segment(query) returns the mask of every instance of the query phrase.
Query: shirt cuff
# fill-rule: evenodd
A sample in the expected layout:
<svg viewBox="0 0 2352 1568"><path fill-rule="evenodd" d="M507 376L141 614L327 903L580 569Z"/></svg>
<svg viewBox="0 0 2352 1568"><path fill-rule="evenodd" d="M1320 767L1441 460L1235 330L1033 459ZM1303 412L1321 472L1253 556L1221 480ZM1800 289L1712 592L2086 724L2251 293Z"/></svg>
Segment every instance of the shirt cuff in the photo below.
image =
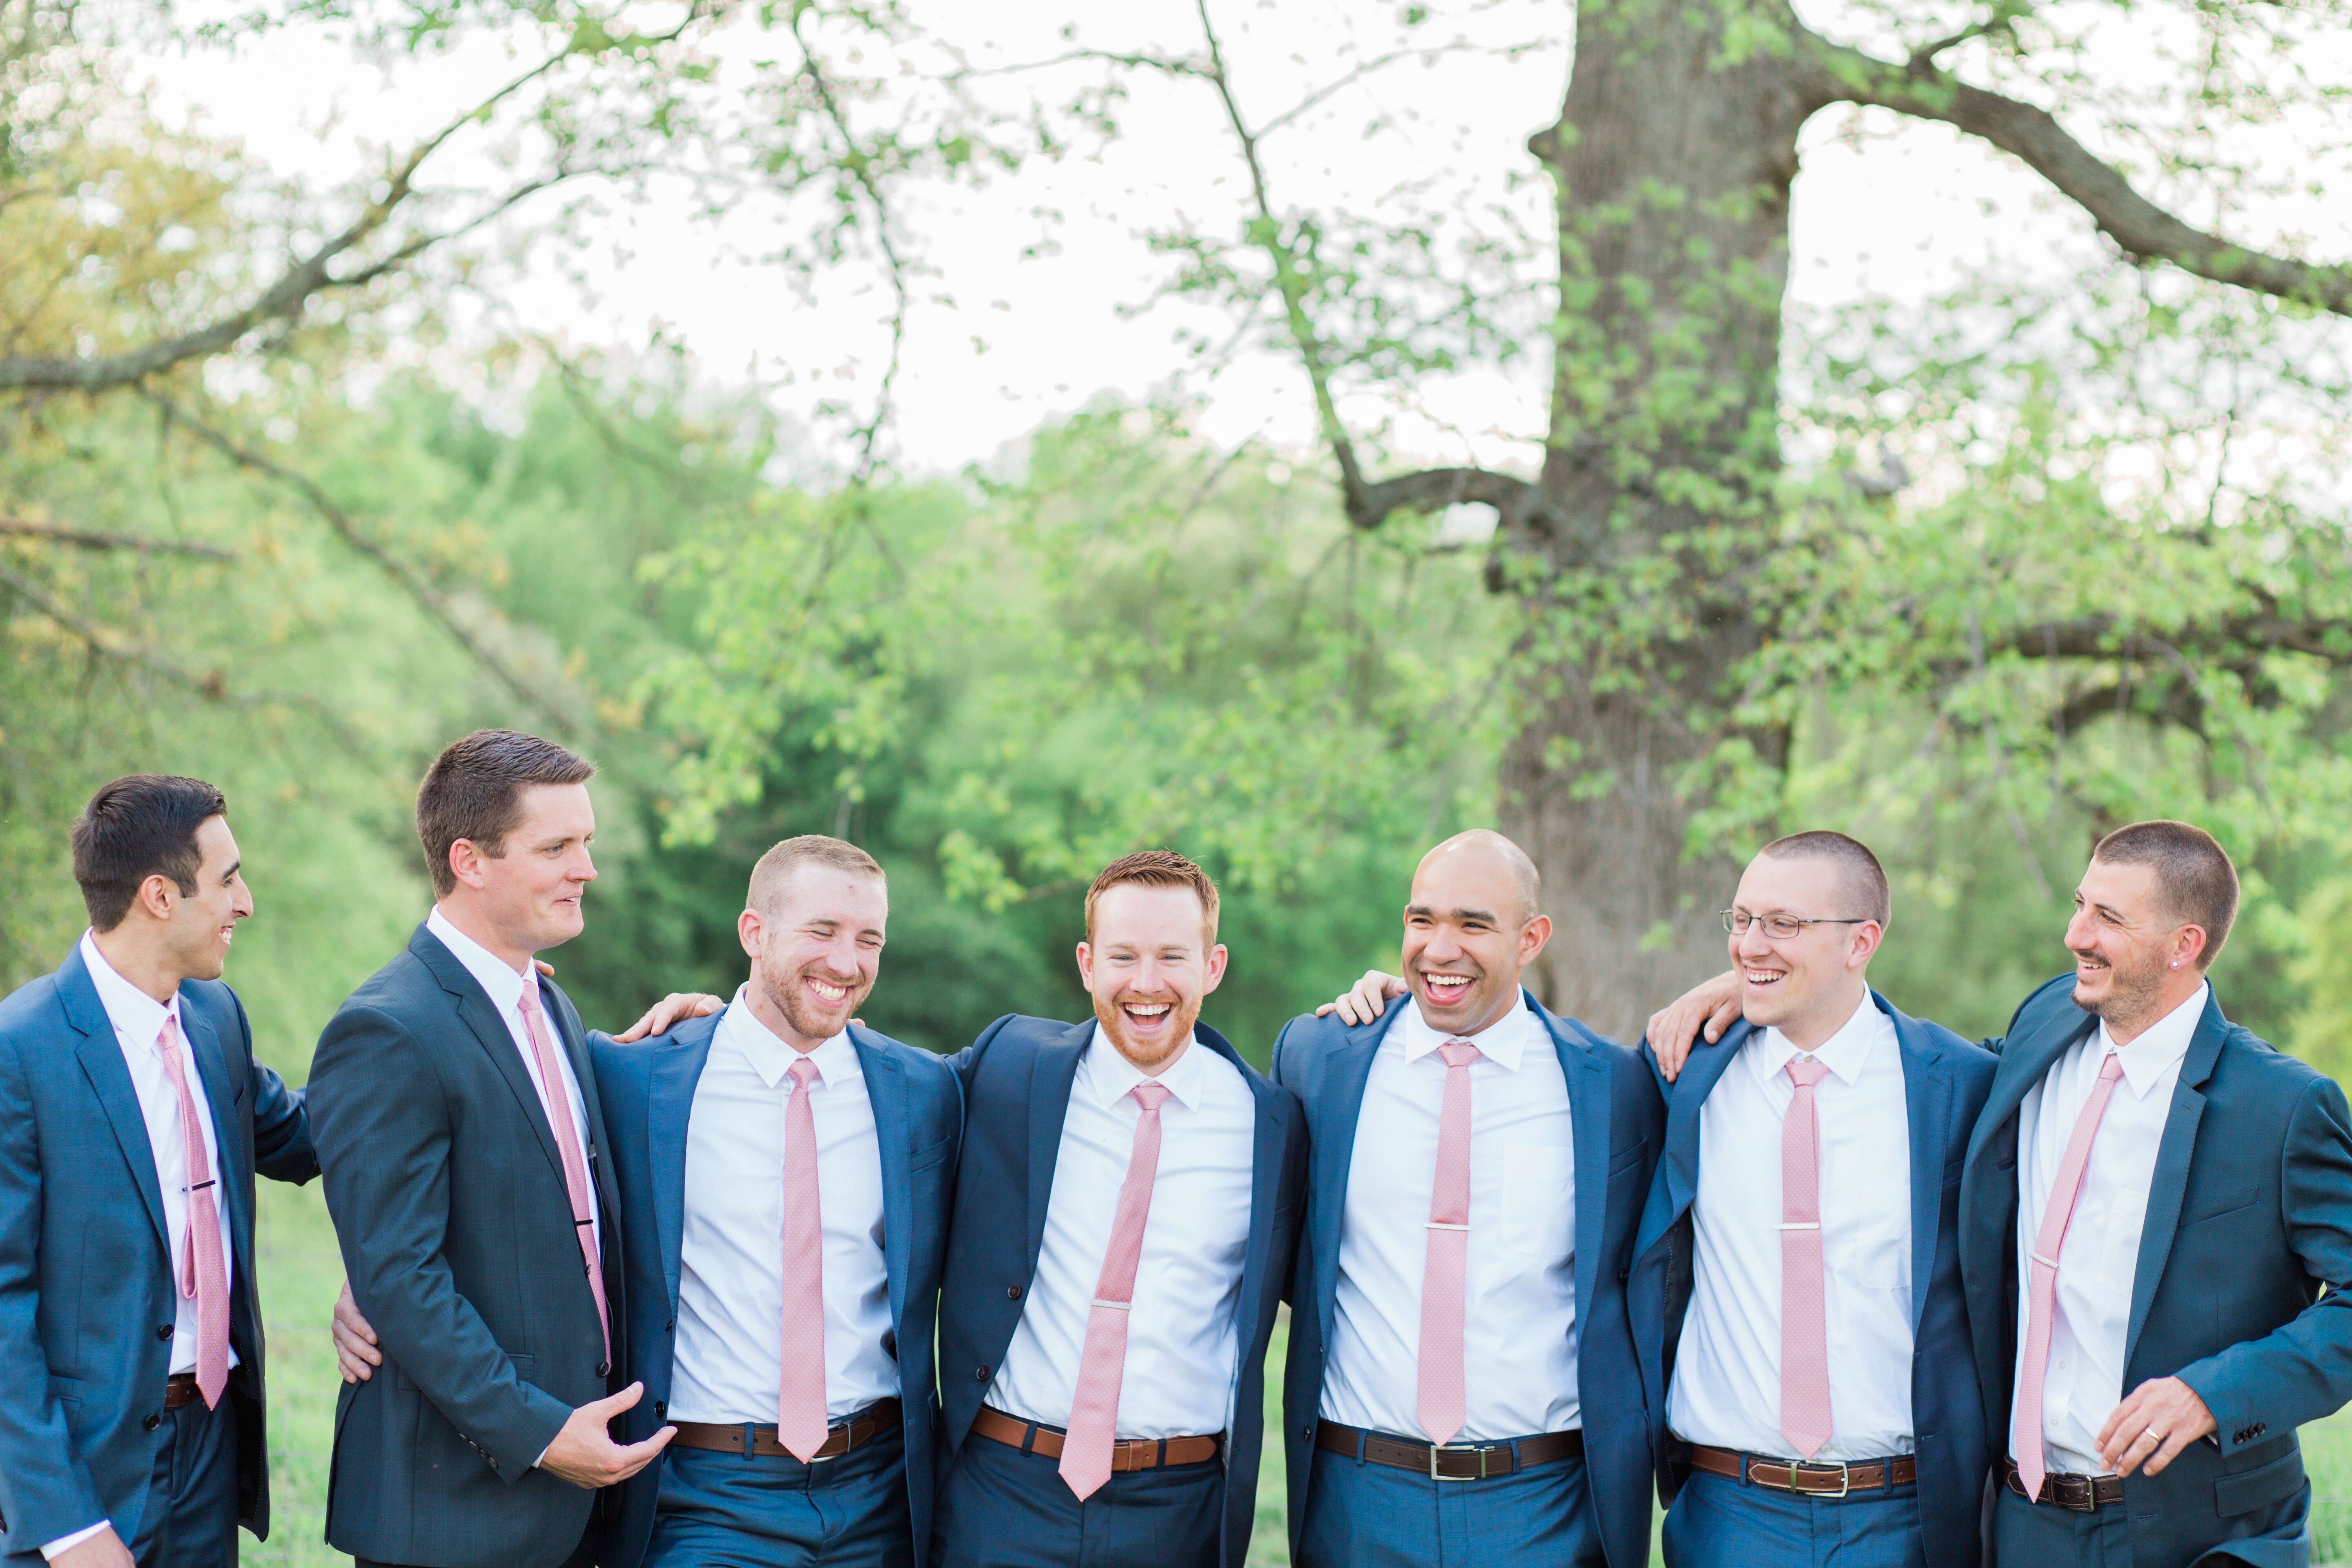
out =
<svg viewBox="0 0 2352 1568"><path fill-rule="evenodd" d="M51 1561L67 1552L110 1528L110 1521L103 1519L94 1524L44 1544L39 1549L44 1559Z"/></svg>
<svg viewBox="0 0 2352 1568"><path fill-rule="evenodd" d="M551 1450L552 1443L551 1442L546 1448L543 1448L541 1453L533 1462L532 1468L536 1469L541 1468L547 1451Z"/></svg>

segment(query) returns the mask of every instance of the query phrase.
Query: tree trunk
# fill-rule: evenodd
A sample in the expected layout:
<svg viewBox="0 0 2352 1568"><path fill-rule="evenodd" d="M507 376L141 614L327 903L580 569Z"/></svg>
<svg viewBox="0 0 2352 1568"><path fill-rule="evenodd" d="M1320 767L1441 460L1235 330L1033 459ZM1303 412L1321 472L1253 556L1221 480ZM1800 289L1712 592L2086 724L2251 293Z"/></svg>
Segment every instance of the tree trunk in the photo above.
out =
<svg viewBox="0 0 2352 1568"><path fill-rule="evenodd" d="M1561 291L1551 430L1538 507L1515 527L1508 568L1531 610L1501 781L1502 824L1538 859L1556 933L1532 980L1548 1005L1631 1042L1649 1011L1727 962L1717 911L1729 903L1739 867L1724 854L1685 855L1686 832L1706 792L1693 774L1729 734L1730 677L1762 637L1744 582L1764 546L1778 460L1778 359L1798 131L1819 103L1771 45L1738 44L1740 31L1790 26L1788 13L1767 4L1669 9L1663 0L1582 0L1571 79L1560 121L1529 142L1558 179ZM1773 774L1785 759L1784 733L1745 732Z"/></svg>

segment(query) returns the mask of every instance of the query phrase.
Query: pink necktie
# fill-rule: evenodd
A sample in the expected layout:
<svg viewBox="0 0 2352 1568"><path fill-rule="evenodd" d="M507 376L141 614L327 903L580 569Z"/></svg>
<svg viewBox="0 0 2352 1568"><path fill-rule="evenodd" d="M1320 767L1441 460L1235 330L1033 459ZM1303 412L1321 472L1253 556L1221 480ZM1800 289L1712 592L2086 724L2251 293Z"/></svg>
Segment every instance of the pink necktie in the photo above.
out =
<svg viewBox="0 0 2352 1568"><path fill-rule="evenodd" d="M1129 1091L1141 1107L1128 1169L1119 1194L1109 1241L1089 1312L1069 1423L1058 1469L1066 1485L1080 1500L1088 1497L1109 1479L1128 1334L1128 1320L1160 1152L1160 1108L1171 1091L1160 1083L1146 1081Z"/></svg>
<svg viewBox="0 0 2352 1568"><path fill-rule="evenodd" d="M215 1407L227 1380L230 1310L215 1184L200 1120L187 1083L175 1015L168 1013L155 1044L177 1098L188 1180L187 1225L179 1287L182 1296L197 1301L196 1384L208 1408Z"/></svg>
<svg viewBox="0 0 2352 1568"><path fill-rule="evenodd" d="M1427 1223L1418 1352L1418 1417L1432 1444L1445 1445L1465 1422L1465 1325L1472 1119L1471 1066L1482 1054L1470 1040L1448 1039L1437 1048L1446 1066L1429 1219Z"/></svg>
<svg viewBox="0 0 2352 1568"><path fill-rule="evenodd" d="M535 980L527 984L517 1003L533 1049L552 1132L559 1148L578 1247L583 1256L604 1335L604 1359L608 1365L611 1358L609 1313L592 1214L590 1191L577 1129L569 1111L568 1094L538 1001Z"/></svg>
<svg viewBox="0 0 2352 1568"><path fill-rule="evenodd" d="M2011 1436L2021 1479L2029 1500L2037 1500L2046 1473L2042 1438L2043 1387L2048 1360L2059 1259L2095 1134L2122 1069L2119 1057L2110 1050L2103 1062L2095 1084L2072 1131L2046 1203L2029 1266L2029 1315L2022 1367L2013 1399Z"/></svg>
<svg viewBox="0 0 2352 1568"><path fill-rule="evenodd" d="M821 1076L817 1065L803 1055L789 1066L793 1086L786 1107L783 1181L782 1366L779 1398L778 1440L799 1459L808 1463L826 1440L828 1435L822 1257L822 1220L817 1155L810 1085Z"/></svg>
<svg viewBox="0 0 2352 1568"><path fill-rule="evenodd" d="M1816 1058L1791 1058L1785 1068L1795 1087L1782 1126L1782 1222L1780 1227L1781 1262L1780 1431L1796 1458L1810 1459L1828 1440L1833 1429L1827 1361L1823 1257L1819 1194L1819 1125L1813 1088L1830 1070Z"/></svg>

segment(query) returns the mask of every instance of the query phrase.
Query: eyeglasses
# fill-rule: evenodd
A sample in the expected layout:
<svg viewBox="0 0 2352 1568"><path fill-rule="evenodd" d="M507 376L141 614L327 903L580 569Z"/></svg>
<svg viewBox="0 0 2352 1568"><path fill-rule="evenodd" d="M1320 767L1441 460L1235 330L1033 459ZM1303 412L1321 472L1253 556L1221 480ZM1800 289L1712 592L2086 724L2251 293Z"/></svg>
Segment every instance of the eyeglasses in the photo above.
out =
<svg viewBox="0 0 2352 1568"><path fill-rule="evenodd" d="M1767 937L1778 940L1790 940L1798 936L1805 927L1819 924L1874 923L1870 917L1844 919L1802 919L1780 913L1753 915L1745 910L1734 909L1721 911L1722 922L1727 932L1736 936L1746 934L1752 925L1760 925Z"/></svg>

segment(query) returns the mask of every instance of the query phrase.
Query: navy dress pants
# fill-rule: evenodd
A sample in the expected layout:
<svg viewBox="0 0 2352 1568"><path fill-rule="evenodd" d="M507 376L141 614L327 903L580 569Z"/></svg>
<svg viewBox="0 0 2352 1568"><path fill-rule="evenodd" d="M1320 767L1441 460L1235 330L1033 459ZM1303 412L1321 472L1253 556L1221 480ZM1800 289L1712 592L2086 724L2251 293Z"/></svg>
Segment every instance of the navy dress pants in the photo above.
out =
<svg viewBox="0 0 2352 1568"><path fill-rule="evenodd" d="M230 1568L238 1559L237 1420L235 1398L225 1393L218 1407L208 1410L200 1400L162 1413L159 1447L143 1517L124 1542L141 1568ZM123 1534L122 1521L115 1521L118 1534Z"/></svg>
<svg viewBox="0 0 2352 1568"><path fill-rule="evenodd" d="M1999 1489L1994 1514L1994 1559L1999 1568L2036 1568L2042 1563L2074 1568L2135 1568L2129 1500L2086 1513L2047 1505L2035 1506L2004 1485ZM2273 1505L2234 1518L2235 1539L2194 1538L2170 1553L2170 1561L2210 1568L2301 1568L2309 1563L2309 1487L2307 1482L2299 1492ZM2210 1517L2201 1522L2213 1532L2216 1521Z"/></svg>
<svg viewBox="0 0 2352 1568"><path fill-rule="evenodd" d="M938 1496L930 1568L1217 1568L1220 1547L1220 1521L1225 1499L1225 1472L1222 1458L1115 1474L1082 1502L1059 1475L1059 1461L975 1435L968 1436L949 1469Z"/></svg>
<svg viewBox="0 0 2352 1568"><path fill-rule="evenodd" d="M1800 1496L1706 1473L1694 1472L1678 1493L1664 1521L1662 1546L1667 1568L1925 1568L1926 1558L1915 1484L1829 1499Z"/></svg>
<svg viewBox="0 0 2352 1568"><path fill-rule="evenodd" d="M1580 1455L1488 1479L1444 1480L1319 1449L1314 1456L1311 1489L1300 1541L1299 1568L1492 1568L1507 1563L1542 1564L1544 1568L1606 1568L1602 1544L1591 1508L1585 1461Z"/></svg>
<svg viewBox="0 0 2352 1568"><path fill-rule="evenodd" d="M912 1568L913 1548L902 1436L896 1427L839 1458L805 1463L793 1458L669 1447L661 1455L662 1475L645 1568Z"/></svg>

